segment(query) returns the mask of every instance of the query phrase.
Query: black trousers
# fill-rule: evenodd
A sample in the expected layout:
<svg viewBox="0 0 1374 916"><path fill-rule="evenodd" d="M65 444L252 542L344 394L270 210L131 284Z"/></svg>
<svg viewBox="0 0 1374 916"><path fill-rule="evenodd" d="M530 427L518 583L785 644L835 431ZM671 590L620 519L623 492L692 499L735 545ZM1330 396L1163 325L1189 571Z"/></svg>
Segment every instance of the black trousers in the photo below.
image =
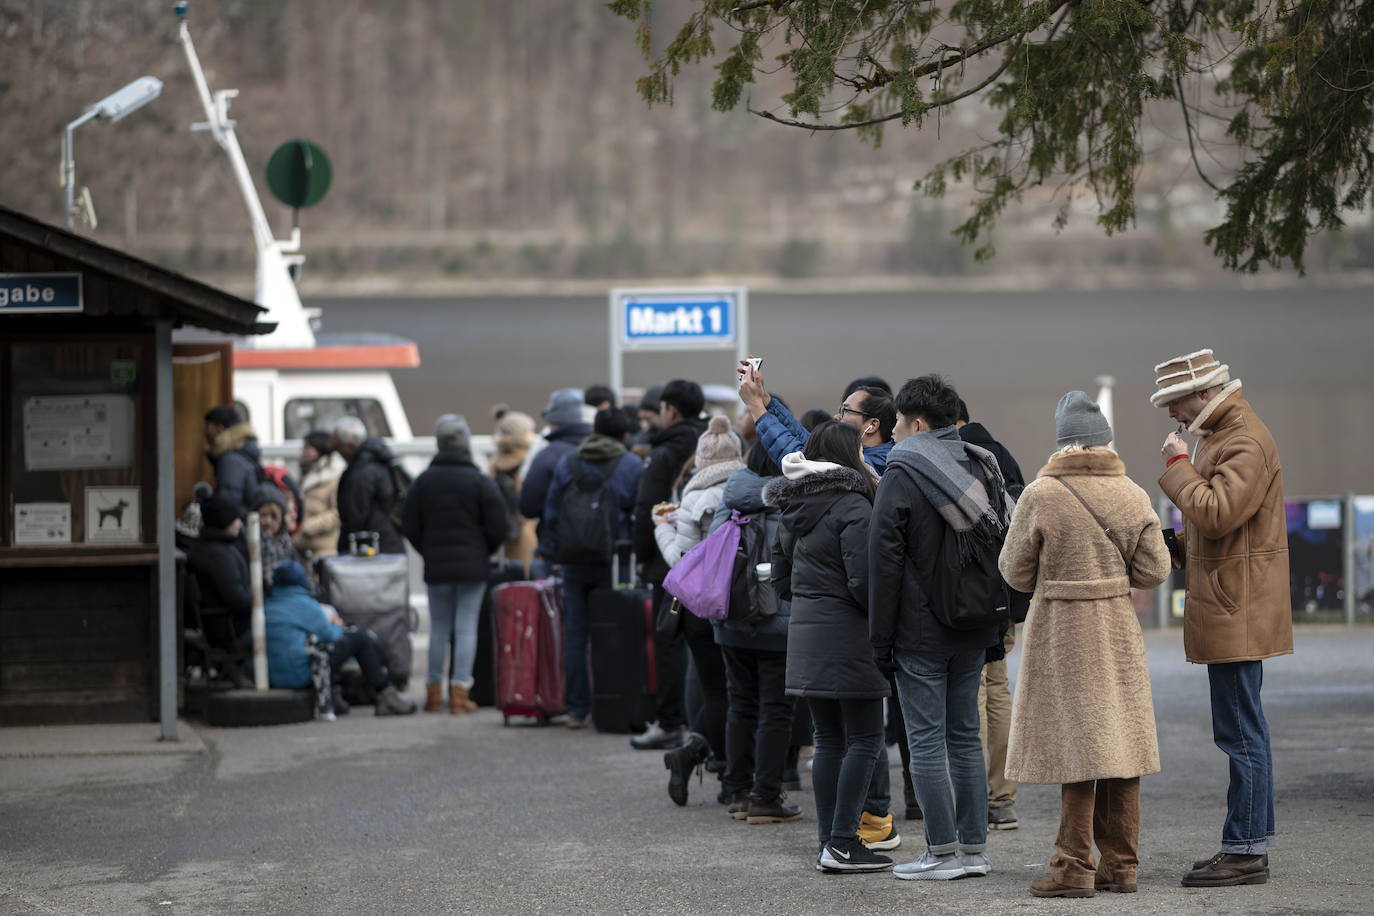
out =
<svg viewBox="0 0 1374 916"><path fill-rule="evenodd" d="M720 646L715 643L713 624L684 611L683 636L700 683L702 698L701 712L692 725L705 737L712 752L718 760L727 760L727 754L725 734L728 702L726 669Z"/></svg>
<svg viewBox="0 0 1374 916"><path fill-rule="evenodd" d="M726 726L726 769L721 782L731 794L747 793L757 801L770 801L781 794L782 775L790 741L795 698L785 695L786 651L763 651L721 646L727 679L728 703Z"/></svg>
<svg viewBox="0 0 1374 916"><path fill-rule="evenodd" d="M686 645L679 620L671 635L664 637L662 625L656 628L654 648L658 687L657 698L657 720L660 727L666 730L679 729L687 723L684 701L684 686L686 674ZM672 600L659 583L653 587L657 623L664 621ZM680 616L690 616L684 610Z"/></svg>
<svg viewBox="0 0 1374 916"><path fill-rule="evenodd" d="M818 838L823 843L833 839L852 839L856 834L861 814L874 772L874 765L883 747L883 704L881 699L823 699L808 698L815 729L815 750L812 779L817 814Z"/></svg>
<svg viewBox="0 0 1374 916"><path fill-rule="evenodd" d="M350 658L356 658L366 681L374 690L380 692L389 684L388 671L382 659L381 646L376 636L369 631L349 627L344 629L342 636L332 644L330 651L331 672L335 683L339 683L339 672Z"/></svg>

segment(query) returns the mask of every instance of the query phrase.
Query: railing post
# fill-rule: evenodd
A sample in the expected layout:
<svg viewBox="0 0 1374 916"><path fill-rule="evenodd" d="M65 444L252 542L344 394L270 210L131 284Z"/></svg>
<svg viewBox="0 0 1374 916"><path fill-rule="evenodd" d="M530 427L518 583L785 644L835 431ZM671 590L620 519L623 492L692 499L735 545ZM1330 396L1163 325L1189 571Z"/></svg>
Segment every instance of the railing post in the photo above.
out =
<svg viewBox="0 0 1374 916"><path fill-rule="evenodd" d="M1356 511L1355 496L1353 492L1348 492L1344 495L1343 536L1343 567L1345 624L1349 626L1355 624L1357 603L1356 558Z"/></svg>

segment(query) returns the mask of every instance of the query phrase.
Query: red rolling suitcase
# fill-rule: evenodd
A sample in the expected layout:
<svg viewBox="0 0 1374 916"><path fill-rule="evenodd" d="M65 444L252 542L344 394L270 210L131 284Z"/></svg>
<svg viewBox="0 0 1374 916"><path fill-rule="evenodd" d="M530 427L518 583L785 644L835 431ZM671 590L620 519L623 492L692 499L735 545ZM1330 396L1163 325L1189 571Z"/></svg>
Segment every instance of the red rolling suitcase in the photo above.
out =
<svg viewBox="0 0 1374 916"><path fill-rule="evenodd" d="M514 582L498 585L494 590L497 642L497 702L506 725L512 716L537 717L543 725L552 717L565 713L565 689L561 617L562 613L561 586L556 578L529 582Z"/></svg>

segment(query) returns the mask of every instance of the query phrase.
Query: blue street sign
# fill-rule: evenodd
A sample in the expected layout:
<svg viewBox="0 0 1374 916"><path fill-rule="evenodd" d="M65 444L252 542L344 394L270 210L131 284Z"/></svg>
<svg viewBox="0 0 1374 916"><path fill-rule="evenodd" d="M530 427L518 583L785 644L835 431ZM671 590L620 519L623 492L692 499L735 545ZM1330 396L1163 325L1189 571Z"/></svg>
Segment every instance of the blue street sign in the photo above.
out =
<svg viewBox="0 0 1374 916"><path fill-rule="evenodd" d="M735 341L737 304L735 297L728 295L685 296L681 295L624 296L619 300L621 340L628 347L648 345L685 346L729 346Z"/></svg>
<svg viewBox="0 0 1374 916"><path fill-rule="evenodd" d="M81 277L80 273L13 273L0 275L0 315L83 311Z"/></svg>

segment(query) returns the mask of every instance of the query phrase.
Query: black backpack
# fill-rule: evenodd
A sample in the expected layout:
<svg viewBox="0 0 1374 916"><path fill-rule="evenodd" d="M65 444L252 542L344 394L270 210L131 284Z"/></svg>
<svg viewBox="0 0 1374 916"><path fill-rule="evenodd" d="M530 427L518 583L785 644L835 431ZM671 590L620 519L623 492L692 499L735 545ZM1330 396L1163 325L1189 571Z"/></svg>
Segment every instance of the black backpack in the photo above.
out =
<svg viewBox="0 0 1374 916"><path fill-rule="evenodd" d="M770 580L760 580L756 572L757 565L771 562L771 547L767 535L767 512L759 511L750 516L747 524L740 525L740 539L732 568L730 604L727 619L735 622L756 624L776 614L778 609L776 596Z"/></svg>
<svg viewBox="0 0 1374 916"><path fill-rule="evenodd" d="M986 538L973 538L972 554L961 563L959 541L952 530L946 530L933 581L926 588L931 612L941 624L956 630L972 630L1007 626L1011 619L1011 594L998 568L998 560L1005 538L1005 532L993 534ZM1003 493L992 493L988 486L990 497L997 507L1005 497Z"/></svg>
<svg viewBox="0 0 1374 916"><path fill-rule="evenodd" d="M583 565L604 565L609 563L615 548L618 511L614 493L610 485L610 466L601 475L586 468L576 456L568 456L569 468L574 477L561 494L556 529L558 562Z"/></svg>
<svg viewBox="0 0 1374 916"><path fill-rule="evenodd" d="M398 531L404 526L404 505L407 493L413 481L413 477L401 464L399 460L395 460L387 467L391 479L395 498L389 516L390 522Z"/></svg>

